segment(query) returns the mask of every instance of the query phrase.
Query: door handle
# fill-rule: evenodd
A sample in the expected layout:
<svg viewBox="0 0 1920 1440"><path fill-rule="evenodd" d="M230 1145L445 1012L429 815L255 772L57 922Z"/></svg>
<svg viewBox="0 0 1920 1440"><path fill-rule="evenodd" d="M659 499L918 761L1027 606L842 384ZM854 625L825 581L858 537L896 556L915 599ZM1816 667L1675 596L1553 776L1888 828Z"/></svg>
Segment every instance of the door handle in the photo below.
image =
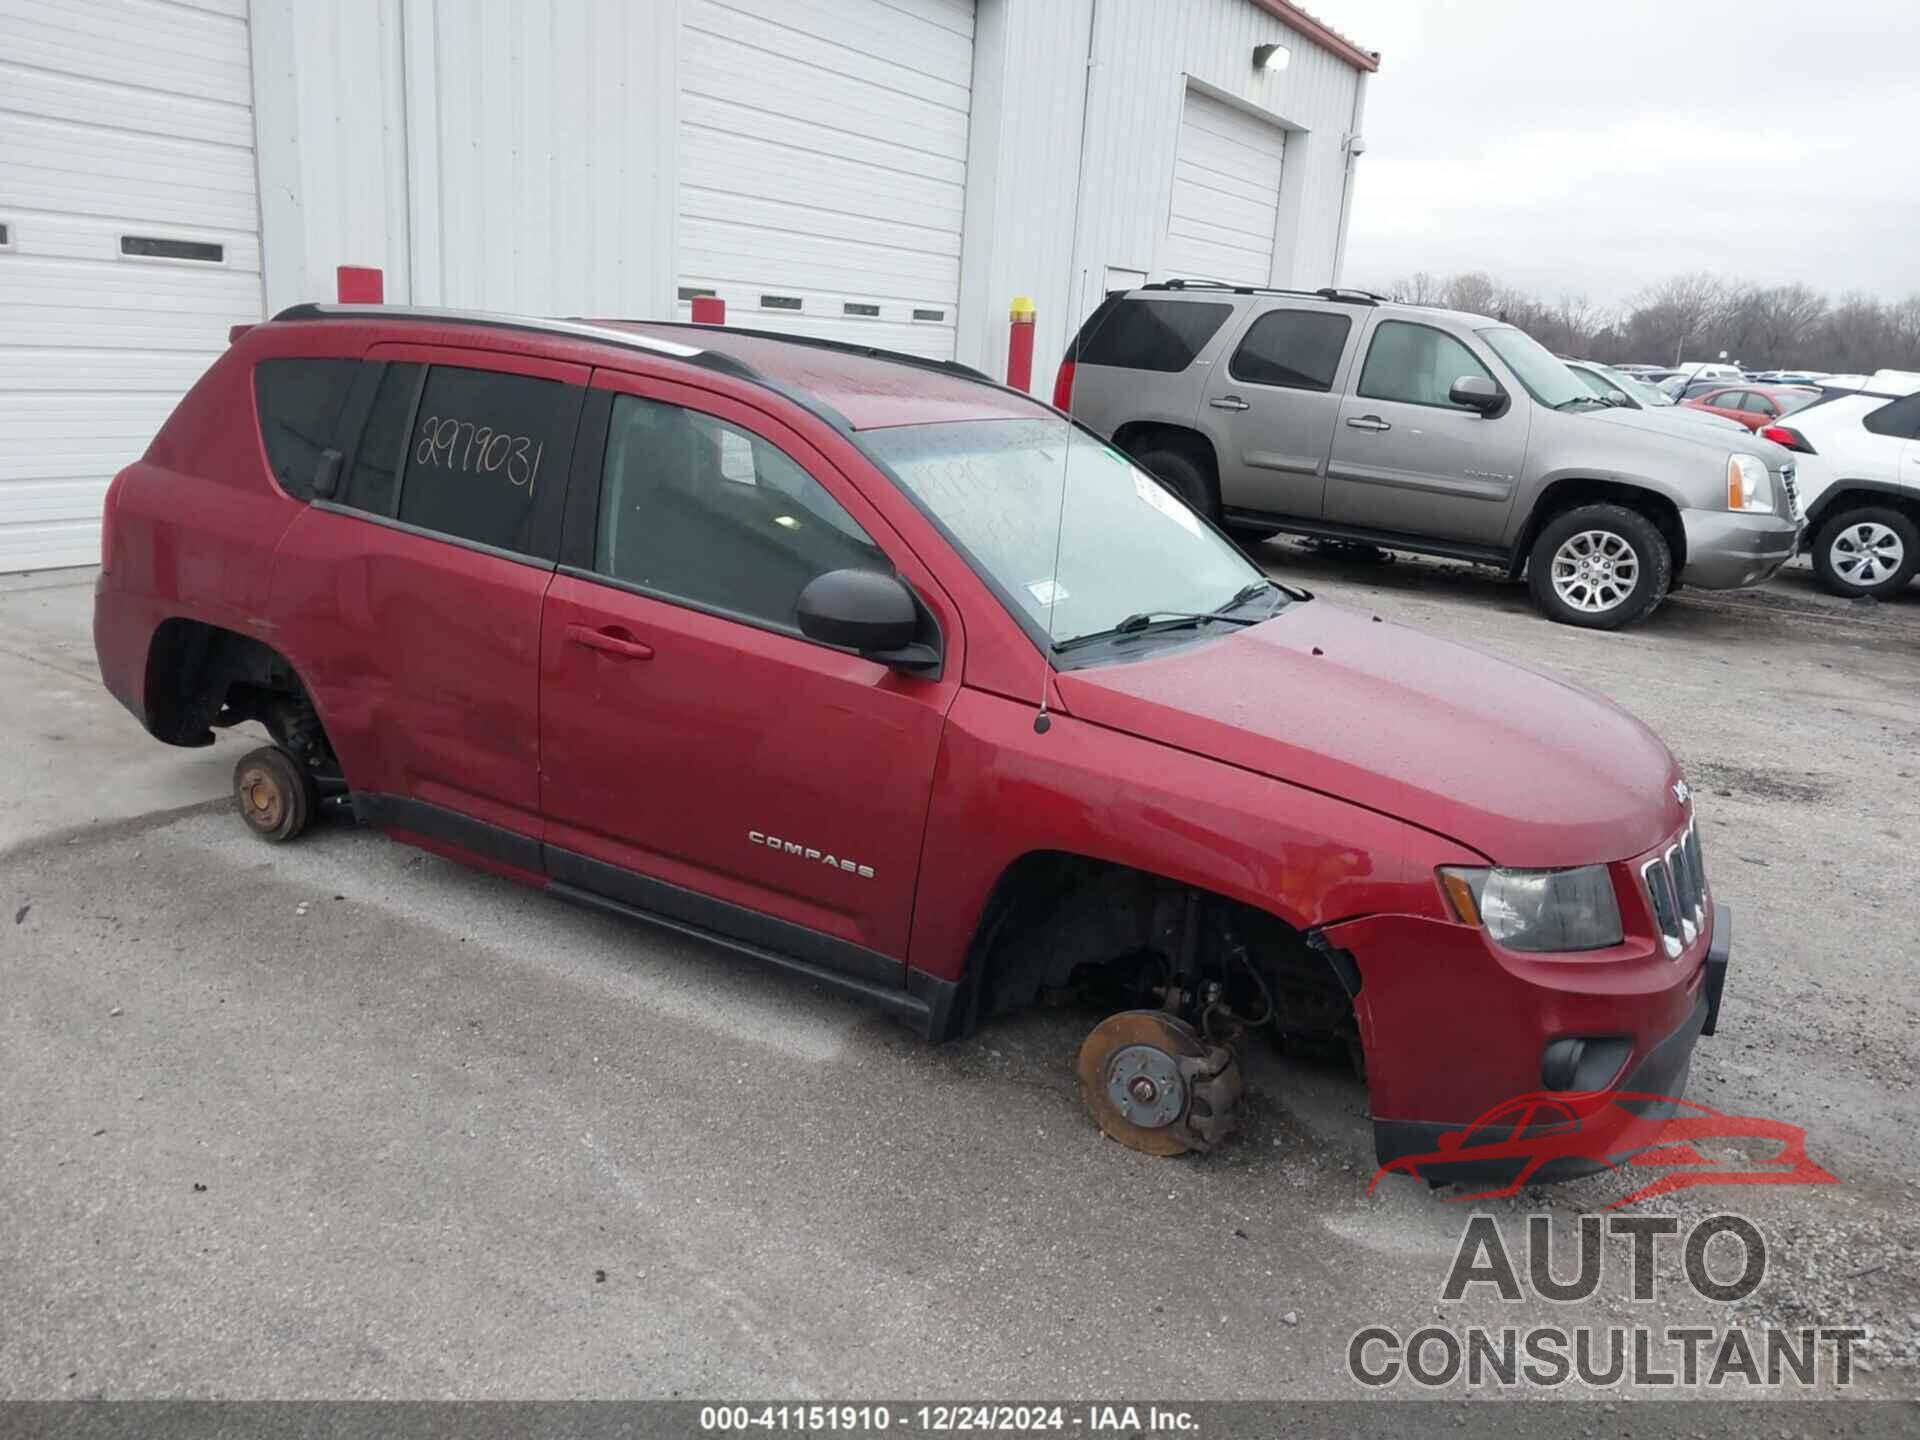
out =
<svg viewBox="0 0 1920 1440"><path fill-rule="evenodd" d="M1377 416L1367 415L1368 416L1350 417L1345 421L1347 426L1356 429L1375 432L1383 432L1391 429L1390 424Z"/></svg>
<svg viewBox="0 0 1920 1440"><path fill-rule="evenodd" d="M584 647L618 658L643 660L652 659L654 652L652 647L615 628L597 629L578 624L571 624L566 627L566 635L569 640Z"/></svg>
<svg viewBox="0 0 1920 1440"><path fill-rule="evenodd" d="M1244 411L1250 409L1249 403L1237 396L1225 396L1209 400L1208 404L1214 408L1235 411Z"/></svg>

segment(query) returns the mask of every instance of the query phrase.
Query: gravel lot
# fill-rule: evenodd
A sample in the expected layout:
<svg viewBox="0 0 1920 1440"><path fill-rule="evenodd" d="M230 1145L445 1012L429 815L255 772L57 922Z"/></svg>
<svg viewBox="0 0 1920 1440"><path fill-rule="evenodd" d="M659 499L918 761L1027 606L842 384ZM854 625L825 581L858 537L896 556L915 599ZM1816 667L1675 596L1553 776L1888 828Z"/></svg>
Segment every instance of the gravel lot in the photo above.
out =
<svg viewBox="0 0 1920 1440"><path fill-rule="evenodd" d="M1065 1013L1026 1017L937 1050L865 1012L692 942L627 927L343 826L277 851L247 837L224 797L237 737L200 753L158 747L97 686L88 636L91 575L68 573L0 586L0 717L12 757L0 796L0 1388L4 1396L1354 1397L1345 1346L1364 1324L1605 1324L1634 1315L1616 1250L1599 1296L1575 1307L1439 1297L1466 1214L1412 1182L1365 1194L1372 1167L1358 1082L1260 1052L1243 1136L1209 1160L1154 1161L1101 1140L1082 1118L1070 1068L1085 1022ZM1676 1290L1658 1309L1661 1323L1870 1325L1858 1394L1920 1395L1920 1147L1914 1133L1920 919L1920 587L1886 605L1839 604L1792 571L1759 593L1678 596L1635 632L1600 636L1547 625L1515 586L1445 563L1365 564L1275 542L1261 558L1320 594L1557 669L1628 706L1668 739L1695 783L1714 890L1736 913L1735 955L1720 1035L1700 1045L1689 1094L1716 1108L1799 1123L1838 1187L1691 1191L1653 1204L1688 1221L1727 1207L1753 1218L1771 1243L1770 1278L1732 1314ZM1552 1213L1561 1232L1626 1189L1605 1176L1487 1206L1515 1238L1529 1212Z"/></svg>

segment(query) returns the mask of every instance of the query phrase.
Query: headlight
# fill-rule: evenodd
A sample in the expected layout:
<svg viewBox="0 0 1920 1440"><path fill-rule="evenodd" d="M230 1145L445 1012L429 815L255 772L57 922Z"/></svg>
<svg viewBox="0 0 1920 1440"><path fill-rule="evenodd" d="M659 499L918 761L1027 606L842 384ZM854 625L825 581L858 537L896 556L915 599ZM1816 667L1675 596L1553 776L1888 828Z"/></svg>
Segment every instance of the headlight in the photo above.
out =
<svg viewBox="0 0 1920 1440"><path fill-rule="evenodd" d="M1443 867L1439 872L1442 888L1460 921L1484 926L1490 938L1508 949L1530 952L1555 952L1597 949L1621 943L1623 932L1609 867L1602 864L1569 869L1549 870Z"/></svg>
<svg viewBox="0 0 1920 1440"><path fill-rule="evenodd" d="M1737 452L1729 456L1727 471L1727 506L1732 511L1771 512L1774 507L1771 478L1764 461L1755 456Z"/></svg>

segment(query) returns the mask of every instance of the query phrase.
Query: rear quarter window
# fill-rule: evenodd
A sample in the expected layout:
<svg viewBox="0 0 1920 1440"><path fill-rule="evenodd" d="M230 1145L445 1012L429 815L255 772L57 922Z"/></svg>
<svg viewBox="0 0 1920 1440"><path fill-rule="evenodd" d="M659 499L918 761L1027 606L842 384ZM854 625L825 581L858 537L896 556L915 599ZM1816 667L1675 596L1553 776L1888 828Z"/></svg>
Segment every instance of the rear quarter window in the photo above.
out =
<svg viewBox="0 0 1920 1440"><path fill-rule="evenodd" d="M1097 311L1083 330L1072 358L1081 364L1169 373L1185 370L1233 312L1231 304L1131 298L1118 301Z"/></svg>
<svg viewBox="0 0 1920 1440"><path fill-rule="evenodd" d="M1885 436L1912 439L1920 438L1920 392L1877 408L1864 417L1862 422L1868 431Z"/></svg>
<svg viewBox="0 0 1920 1440"><path fill-rule="evenodd" d="M312 499L315 463L325 449L344 450L341 428L349 394L360 369L360 361L349 359L284 358L263 360L255 366L254 377L257 411L270 469L281 486L297 499Z"/></svg>

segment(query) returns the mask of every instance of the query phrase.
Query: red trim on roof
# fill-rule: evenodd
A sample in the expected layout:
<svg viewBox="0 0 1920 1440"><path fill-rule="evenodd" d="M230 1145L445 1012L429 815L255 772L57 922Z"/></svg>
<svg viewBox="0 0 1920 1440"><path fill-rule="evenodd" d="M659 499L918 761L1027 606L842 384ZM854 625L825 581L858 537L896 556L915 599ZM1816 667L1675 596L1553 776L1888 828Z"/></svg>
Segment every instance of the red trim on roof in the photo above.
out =
<svg viewBox="0 0 1920 1440"><path fill-rule="evenodd" d="M1343 36L1309 13L1286 0L1252 0L1258 7L1280 20L1292 29L1330 50L1356 68L1369 72L1377 72L1380 62L1379 52L1369 51Z"/></svg>

